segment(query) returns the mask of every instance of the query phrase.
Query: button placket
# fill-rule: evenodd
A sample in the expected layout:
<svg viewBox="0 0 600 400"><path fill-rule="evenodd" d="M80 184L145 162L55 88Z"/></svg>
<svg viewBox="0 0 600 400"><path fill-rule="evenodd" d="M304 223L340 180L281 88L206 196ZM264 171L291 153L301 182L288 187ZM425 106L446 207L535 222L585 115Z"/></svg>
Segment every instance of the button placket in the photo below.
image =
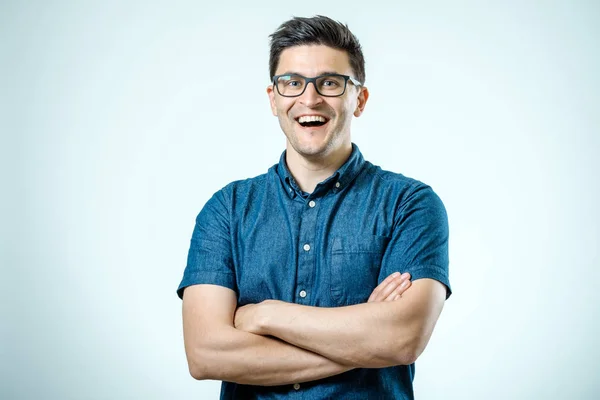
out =
<svg viewBox="0 0 600 400"><path fill-rule="evenodd" d="M300 253L298 256L298 262L295 297L298 304L310 304L314 300L314 296L309 294L311 290L312 281L316 266L315 264L318 251L316 246L317 228L317 218L320 211L320 204L323 199L309 199L304 205L300 217L299 233L298 235L300 247Z"/></svg>

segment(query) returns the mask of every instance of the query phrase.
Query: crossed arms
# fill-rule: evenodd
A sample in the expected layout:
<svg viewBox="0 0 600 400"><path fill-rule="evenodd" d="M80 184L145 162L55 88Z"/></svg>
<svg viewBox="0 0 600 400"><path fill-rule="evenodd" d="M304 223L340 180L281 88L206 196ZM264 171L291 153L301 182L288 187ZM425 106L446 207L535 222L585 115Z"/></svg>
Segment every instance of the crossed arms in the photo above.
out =
<svg viewBox="0 0 600 400"><path fill-rule="evenodd" d="M210 379L265 386L311 381L342 373L355 368L379 368L413 363L426 347L442 309L446 294L445 286L436 280L423 278L410 282L409 277L389 275L373 292L367 303L335 308L314 307L270 300L237 308L236 293L230 289L214 285L193 285L185 289L183 299L183 321L185 349L190 373L195 379ZM400 286L404 281L408 282L406 286Z"/></svg>

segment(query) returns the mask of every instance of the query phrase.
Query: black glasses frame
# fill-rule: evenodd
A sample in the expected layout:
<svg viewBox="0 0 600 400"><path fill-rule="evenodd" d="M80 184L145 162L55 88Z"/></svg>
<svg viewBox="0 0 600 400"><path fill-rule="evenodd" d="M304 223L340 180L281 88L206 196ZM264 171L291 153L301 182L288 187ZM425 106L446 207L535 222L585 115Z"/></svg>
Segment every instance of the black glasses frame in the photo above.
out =
<svg viewBox="0 0 600 400"><path fill-rule="evenodd" d="M273 76L272 81L273 85L276 89L279 94L284 97L298 97L302 95L305 91L309 84L312 82L315 89L318 94L325 97L339 97L344 95L347 87L347 83L349 80L356 86L363 86L360 82L351 76L333 73L327 73L315 77L309 78L299 74L285 74L277 75ZM329 95L321 93L318 88L315 82L319 79L327 76L331 76L340 77L344 79L344 88L341 94L337 95ZM285 95L280 92L276 80L284 76L299 77L304 79L305 83L303 90L299 94L293 95Z"/></svg>

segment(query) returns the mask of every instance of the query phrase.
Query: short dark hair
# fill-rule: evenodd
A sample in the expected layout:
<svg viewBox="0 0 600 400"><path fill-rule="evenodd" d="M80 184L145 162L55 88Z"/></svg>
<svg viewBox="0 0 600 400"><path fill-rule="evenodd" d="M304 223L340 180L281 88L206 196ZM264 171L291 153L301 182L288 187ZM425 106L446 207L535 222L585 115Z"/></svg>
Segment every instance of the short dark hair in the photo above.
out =
<svg viewBox="0 0 600 400"><path fill-rule="evenodd" d="M305 45L324 45L348 52L350 65L353 71L356 75L355 78L363 84L365 83L365 62L361 46L358 40L350 30L347 25L333 20L325 16L318 15L312 18L296 17L281 24L275 32L269 36L271 39L269 64L270 74L269 79L272 79L278 66L281 54L284 49L294 46Z"/></svg>

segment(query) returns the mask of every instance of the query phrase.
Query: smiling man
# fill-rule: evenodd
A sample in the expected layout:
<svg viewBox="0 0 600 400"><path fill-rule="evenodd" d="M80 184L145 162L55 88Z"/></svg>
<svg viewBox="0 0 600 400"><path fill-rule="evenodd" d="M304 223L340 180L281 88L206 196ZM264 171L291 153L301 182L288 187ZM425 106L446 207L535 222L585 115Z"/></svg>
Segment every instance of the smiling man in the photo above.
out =
<svg viewBox="0 0 600 400"><path fill-rule="evenodd" d="M184 343L190 372L194 378L223 380L221 399L301 398L306 399L414 399L412 384L416 360L427 345L445 301L452 294L448 277L448 227L445 207L431 187L415 179L384 170L366 161L351 139L351 120L362 115L370 95L365 85L364 59L360 44L346 26L321 15L313 18L295 18L282 24L271 37L269 97L271 108L288 140L279 161L267 173L254 178L233 182L214 194L197 216L184 275L177 292L183 300Z"/></svg>

